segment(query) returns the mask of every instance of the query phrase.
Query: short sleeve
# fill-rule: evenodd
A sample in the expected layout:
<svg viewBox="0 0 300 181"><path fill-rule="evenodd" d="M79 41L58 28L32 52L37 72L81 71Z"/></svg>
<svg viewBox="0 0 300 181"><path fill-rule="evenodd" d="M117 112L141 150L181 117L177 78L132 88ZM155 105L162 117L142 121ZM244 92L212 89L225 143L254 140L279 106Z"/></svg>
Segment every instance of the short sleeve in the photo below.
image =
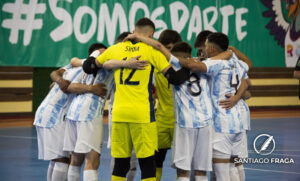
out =
<svg viewBox="0 0 300 181"><path fill-rule="evenodd" d="M243 77L245 80L249 78L247 73L245 73Z"/></svg>
<svg viewBox="0 0 300 181"><path fill-rule="evenodd" d="M202 62L206 65L207 69L207 71L208 72L204 73L208 75L211 76L221 71L222 69L223 71L224 65L222 60L206 60Z"/></svg>
<svg viewBox="0 0 300 181"><path fill-rule="evenodd" d="M154 67L160 72L162 72L166 67L170 66L170 64L167 60L165 56L159 51L155 49L152 49L153 53L152 51L152 62L151 62Z"/></svg>
<svg viewBox="0 0 300 181"><path fill-rule="evenodd" d="M182 68L182 67L178 59L179 58L174 57L176 56L171 55L170 59L170 63L171 65L174 69L175 70L177 71Z"/></svg>
<svg viewBox="0 0 300 181"><path fill-rule="evenodd" d="M104 63L105 62L111 59L112 59L112 53L115 48L115 46L112 46L107 49L101 54L96 58L99 63L103 65Z"/></svg>
<svg viewBox="0 0 300 181"><path fill-rule="evenodd" d="M299 71L300 69L300 57L299 57L296 65L295 70Z"/></svg>
<svg viewBox="0 0 300 181"><path fill-rule="evenodd" d="M66 70L72 68L72 66L73 65L69 64L63 67L60 68Z"/></svg>

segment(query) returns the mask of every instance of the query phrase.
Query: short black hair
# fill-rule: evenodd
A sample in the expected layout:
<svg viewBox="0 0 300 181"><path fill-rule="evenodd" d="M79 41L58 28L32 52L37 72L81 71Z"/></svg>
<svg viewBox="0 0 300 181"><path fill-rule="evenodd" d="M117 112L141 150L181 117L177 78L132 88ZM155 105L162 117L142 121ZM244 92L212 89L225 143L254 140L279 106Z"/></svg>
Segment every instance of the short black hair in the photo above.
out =
<svg viewBox="0 0 300 181"><path fill-rule="evenodd" d="M153 32L155 29L155 24L148 18L145 17L140 19L136 22L135 26L138 27L151 26L149 27L153 28Z"/></svg>
<svg viewBox="0 0 300 181"><path fill-rule="evenodd" d="M125 32L121 33L118 37L117 36L116 43L122 42L129 34L133 34L130 32Z"/></svg>
<svg viewBox="0 0 300 181"><path fill-rule="evenodd" d="M224 51L228 49L229 44L229 40L227 36L227 35L224 34L220 32L218 32L210 34L207 38L208 42L213 43L217 45Z"/></svg>
<svg viewBox="0 0 300 181"><path fill-rule="evenodd" d="M192 53L192 48L188 43L184 42L179 42L175 44L171 50L171 53L180 52L182 52L190 54Z"/></svg>
<svg viewBox="0 0 300 181"><path fill-rule="evenodd" d="M176 44L174 43L181 42L182 40L182 39L180 35L177 31L168 29L167 29L163 31L160 35L158 39L158 41L164 45L165 46L171 43Z"/></svg>
<svg viewBox="0 0 300 181"><path fill-rule="evenodd" d="M194 47L197 48L201 46L205 46L205 42L208 36L209 35L213 33L214 32L212 32L208 30L204 30L202 31L198 34L194 43Z"/></svg>
<svg viewBox="0 0 300 181"><path fill-rule="evenodd" d="M91 45L90 46L88 50L88 55L92 54L93 51L103 48L107 49L107 46L103 45L105 44L100 43L95 43Z"/></svg>

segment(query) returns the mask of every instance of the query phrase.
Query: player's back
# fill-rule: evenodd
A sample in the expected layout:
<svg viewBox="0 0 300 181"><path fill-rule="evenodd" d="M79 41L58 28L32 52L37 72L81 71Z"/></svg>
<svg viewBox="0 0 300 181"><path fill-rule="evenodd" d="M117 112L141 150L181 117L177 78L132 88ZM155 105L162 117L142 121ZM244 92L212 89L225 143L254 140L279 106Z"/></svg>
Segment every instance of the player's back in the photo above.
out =
<svg viewBox="0 0 300 181"><path fill-rule="evenodd" d="M113 121L122 122L131 122L144 123L154 121L154 107L152 101L152 81L154 69L155 67L160 72L170 64L168 62L162 53L150 46L140 42L136 43L128 41L117 44L109 48L102 54L97 58L100 63L103 63L108 60L113 59L126 61L133 57L141 55L140 60L147 60L149 63L149 65L145 67L145 70L138 70L126 68L122 68L114 70L114 76L116 88L115 97L114 101L112 115L113 113Z"/></svg>

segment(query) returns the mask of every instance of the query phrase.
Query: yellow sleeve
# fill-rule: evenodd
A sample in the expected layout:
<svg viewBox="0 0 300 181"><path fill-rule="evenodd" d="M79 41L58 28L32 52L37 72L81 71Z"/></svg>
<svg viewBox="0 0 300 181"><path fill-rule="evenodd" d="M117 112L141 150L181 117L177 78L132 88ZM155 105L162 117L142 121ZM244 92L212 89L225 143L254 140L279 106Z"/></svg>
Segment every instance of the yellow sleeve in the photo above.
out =
<svg viewBox="0 0 300 181"><path fill-rule="evenodd" d="M113 51L115 47L116 46L112 46L107 49L101 54L97 57L97 61L101 64L103 65L104 63L105 62L111 59L112 59L112 55L114 55L110 52L114 52Z"/></svg>
<svg viewBox="0 0 300 181"><path fill-rule="evenodd" d="M152 59L153 63L152 61L152 65L159 71L157 72L162 72L166 67L170 66L169 62L168 61L164 55L159 51L153 48Z"/></svg>

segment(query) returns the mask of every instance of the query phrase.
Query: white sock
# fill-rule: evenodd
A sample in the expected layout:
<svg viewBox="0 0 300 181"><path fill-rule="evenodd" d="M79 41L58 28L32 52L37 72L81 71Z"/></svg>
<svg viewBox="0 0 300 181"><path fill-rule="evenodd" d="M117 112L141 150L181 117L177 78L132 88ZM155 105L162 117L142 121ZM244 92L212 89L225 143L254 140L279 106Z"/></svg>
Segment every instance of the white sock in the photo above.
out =
<svg viewBox="0 0 300 181"><path fill-rule="evenodd" d="M134 178L136 174L137 164L138 160L137 159L135 153L132 153L130 161L130 168L126 176L126 181L134 181Z"/></svg>
<svg viewBox="0 0 300 181"><path fill-rule="evenodd" d="M240 181L238 170L235 166L235 164L234 163L230 163L230 180L233 181Z"/></svg>
<svg viewBox="0 0 300 181"><path fill-rule="evenodd" d="M53 172L53 170L55 163L54 161L50 161L49 164L47 174L47 181L51 181L52 176Z"/></svg>
<svg viewBox="0 0 300 181"><path fill-rule="evenodd" d="M69 164L58 162L56 162L54 166L53 172L51 180L56 181L65 181L67 179L67 175Z"/></svg>
<svg viewBox="0 0 300 181"><path fill-rule="evenodd" d="M134 181L134 178L136 174L136 168L132 168L134 169L130 169L127 174L126 177L126 181Z"/></svg>
<svg viewBox="0 0 300 181"><path fill-rule="evenodd" d="M70 165L68 171L68 179L66 180L71 181L80 181L80 176L81 166L74 166Z"/></svg>
<svg viewBox="0 0 300 181"><path fill-rule="evenodd" d="M210 174L210 181L216 181L216 176L214 171L211 171Z"/></svg>
<svg viewBox="0 0 300 181"><path fill-rule="evenodd" d="M207 176L195 176L195 181L208 181L208 180Z"/></svg>
<svg viewBox="0 0 300 181"><path fill-rule="evenodd" d="M243 165L240 165L236 167L238 171L240 179L240 181L245 181L245 174Z"/></svg>
<svg viewBox="0 0 300 181"><path fill-rule="evenodd" d="M189 177L177 177L177 181L189 181Z"/></svg>
<svg viewBox="0 0 300 181"><path fill-rule="evenodd" d="M84 170L83 177L83 181L98 181L98 171L96 170Z"/></svg>
<svg viewBox="0 0 300 181"><path fill-rule="evenodd" d="M213 170L215 171L216 179L218 181L229 181L230 179L229 168L230 164L228 163L216 163L214 164L213 165Z"/></svg>

